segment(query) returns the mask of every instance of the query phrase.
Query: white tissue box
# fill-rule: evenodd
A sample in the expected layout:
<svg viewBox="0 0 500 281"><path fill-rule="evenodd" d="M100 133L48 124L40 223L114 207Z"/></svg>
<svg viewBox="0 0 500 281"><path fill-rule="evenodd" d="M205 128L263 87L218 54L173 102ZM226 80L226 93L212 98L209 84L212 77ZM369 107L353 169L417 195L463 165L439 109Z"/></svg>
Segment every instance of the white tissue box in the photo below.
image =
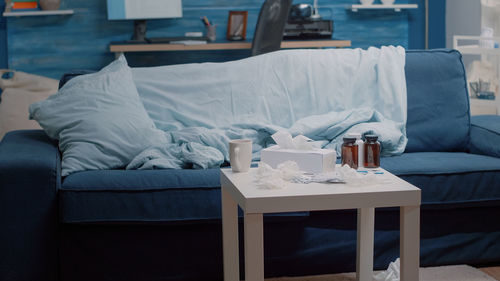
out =
<svg viewBox="0 0 500 281"><path fill-rule="evenodd" d="M261 161L269 165L273 168L277 168L278 165L286 161L292 161L296 162L302 171L314 173L329 172L335 170L336 158L336 153L334 150L324 149L306 150L286 149L282 149L277 145L261 150Z"/></svg>

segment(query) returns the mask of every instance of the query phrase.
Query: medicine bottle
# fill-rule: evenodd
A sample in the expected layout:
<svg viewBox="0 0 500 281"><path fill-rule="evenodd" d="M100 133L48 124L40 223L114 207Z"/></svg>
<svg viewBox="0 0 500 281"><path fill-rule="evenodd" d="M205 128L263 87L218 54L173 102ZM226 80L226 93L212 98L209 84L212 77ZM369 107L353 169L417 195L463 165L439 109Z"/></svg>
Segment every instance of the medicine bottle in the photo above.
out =
<svg viewBox="0 0 500 281"><path fill-rule="evenodd" d="M378 141L378 136L376 135L367 134L366 136L365 134L364 153L364 164L365 168L376 168L380 167L380 144Z"/></svg>
<svg viewBox="0 0 500 281"><path fill-rule="evenodd" d="M344 137L341 152L341 160L342 165L349 165L352 169L357 169L358 165L358 146L356 143L356 138L354 137Z"/></svg>
<svg viewBox="0 0 500 281"><path fill-rule="evenodd" d="M352 137L356 138L356 143L358 147L358 168L362 168L364 165L364 143L362 139L361 138L361 134L359 133L349 133L351 134L346 134L346 137Z"/></svg>

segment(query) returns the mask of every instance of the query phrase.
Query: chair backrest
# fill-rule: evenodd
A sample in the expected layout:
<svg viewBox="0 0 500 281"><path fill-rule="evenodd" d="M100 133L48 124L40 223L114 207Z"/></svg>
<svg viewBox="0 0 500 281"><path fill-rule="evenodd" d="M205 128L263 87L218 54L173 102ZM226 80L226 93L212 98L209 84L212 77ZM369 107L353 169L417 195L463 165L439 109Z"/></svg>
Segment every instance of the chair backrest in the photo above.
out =
<svg viewBox="0 0 500 281"><path fill-rule="evenodd" d="M251 52L252 56L274 51L279 50L283 35L284 28L291 6L292 0L266 0L261 7L258 20L256 26L253 39Z"/></svg>

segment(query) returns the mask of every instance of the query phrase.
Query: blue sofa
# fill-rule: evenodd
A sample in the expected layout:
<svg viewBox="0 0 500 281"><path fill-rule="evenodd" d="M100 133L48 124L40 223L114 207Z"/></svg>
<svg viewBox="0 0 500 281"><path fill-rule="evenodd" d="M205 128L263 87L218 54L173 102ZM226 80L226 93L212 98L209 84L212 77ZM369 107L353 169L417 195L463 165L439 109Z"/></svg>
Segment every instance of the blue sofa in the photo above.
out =
<svg viewBox="0 0 500 281"><path fill-rule="evenodd" d="M49 139L42 130L9 132L0 144L0 280L222 280L222 249L219 169L199 170L108 170L78 172L64 178L60 176L60 153L56 142ZM453 50L432 50L427 51L407 51L406 70L408 100L407 136L409 140L404 155L382 158L382 167L422 189L421 226L421 266L453 264L500 264L500 116L470 116L465 74L460 53ZM282 214L265 216L265 277L291 275L311 275L354 271L356 246L356 210ZM385 208L376 210L375 252L374 267L382 270L399 255L399 209Z"/></svg>

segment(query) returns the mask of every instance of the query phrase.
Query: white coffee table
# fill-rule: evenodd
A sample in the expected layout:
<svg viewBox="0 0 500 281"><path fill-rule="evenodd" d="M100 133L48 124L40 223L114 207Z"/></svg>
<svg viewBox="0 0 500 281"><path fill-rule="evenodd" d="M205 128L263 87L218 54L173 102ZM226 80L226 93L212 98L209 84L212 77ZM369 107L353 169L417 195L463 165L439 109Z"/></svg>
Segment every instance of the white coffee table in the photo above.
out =
<svg viewBox="0 0 500 281"><path fill-rule="evenodd" d="M244 173L233 173L231 169L221 169L222 214L224 281L239 281L238 218L238 205L244 210L245 281L264 281L263 230L263 213L269 213L347 209L358 209L357 226L357 257L356 264L357 280L366 281L371 281L373 272L374 222L374 208L400 206L400 267L401 281L419 281L419 246L421 190L384 170L384 174L376 175L385 178L384 184L371 184L364 186L353 186L349 184L298 184L290 183L286 189L272 190L259 188L254 182L255 167Z"/></svg>

